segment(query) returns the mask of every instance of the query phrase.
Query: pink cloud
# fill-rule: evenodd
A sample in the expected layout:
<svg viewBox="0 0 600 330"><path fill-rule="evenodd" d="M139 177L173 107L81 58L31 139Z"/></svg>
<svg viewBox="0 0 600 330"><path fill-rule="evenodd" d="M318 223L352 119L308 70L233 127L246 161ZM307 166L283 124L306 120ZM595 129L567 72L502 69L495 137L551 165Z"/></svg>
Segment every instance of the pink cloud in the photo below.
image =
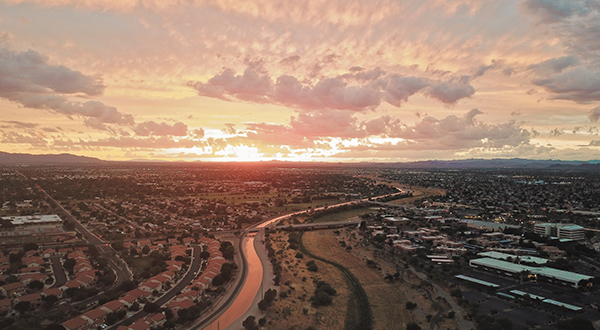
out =
<svg viewBox="0 0 600 330"><path fill-rule="evenodd" d="M199 95L227 100L249 101L260 103L269 103L287 106L298 109L309 110L342 110L361 111L369 109L375 109L383 100L398 107L411 96L421 93L445 104L453 104L461 99L471 97L475 92L468 76L455 77L445 80L433 80L425 77L405 76L397 74L387 74L379 68L364 72L362 68L353 68L350 73L333 77L322 77L313 83L299 80L296 76L282 75L273 80L261 66L249 65L242 75L236 75L232 69L226 69L206 82L190 81L188 85L196 90Z"/></svg>

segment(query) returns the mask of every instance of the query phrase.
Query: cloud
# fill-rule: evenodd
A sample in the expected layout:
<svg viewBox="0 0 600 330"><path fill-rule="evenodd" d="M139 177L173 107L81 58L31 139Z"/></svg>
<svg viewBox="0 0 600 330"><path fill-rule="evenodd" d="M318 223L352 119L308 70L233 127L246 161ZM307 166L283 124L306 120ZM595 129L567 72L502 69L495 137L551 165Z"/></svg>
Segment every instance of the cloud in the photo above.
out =
<svg viewBox="0 0 600 330"><path fill-rule="evenodd" d="M188 126L181 122L178 122L172 125L170 125L164 122L160 123L157 123L153 121L148 121L137 124L133 129L133 130L137 135L142 136L186 136L188 133Z"/></svg>
<svg viewBox="0 0 600 330"><path fill-rule="evenodd" d="M477 78L485 74L488 70L495 69L502 69L505 65L505 61L500 59L493 59L491 64L489 65L481 65L472 76L473 79ZM514 72L514 69L510 67L506 67L504 71L503 69L503 74L509 76Z"/></svg>
<svg viewBox="0 0 600 330"><path fill-rule="evenodd" d="M483 113L477 109L473 109L461 117L451 115L438 119L431 116L424 116L421 120L412 126L397 127L389 136L404 139L412 142L412 147L435 150L440 149L466 149L478 147L492 148L513 147L529 143L531 136L530 132L522 128L520 123L514 121L510 121L499 124L489 124L476 120L476 116Z"/></svg>
<svg viewBox="0 0 600 330"><path fill-rule="evenodd" d="M16 127L21 128L34 128L40 125L36 123L32 123L17 121L2 121L2 122L10 124L12 124Z"/></svg>
<svg viewBox="0 0 600 330"><path fill-rule="evenodd" d="M544 78L536 79L532 81L535 85L542 87L548 92L552 94L551 99L561 99L574 101L580 103L587 103L595 101L600 101L600 71L596 72L582 66L578 66Z"/></svg>
<svg viewBox="0 0 600 330"><path fill-rule="evenodd" d="M232 101L233 100L276 104L304 110L343 110L360 111L376 108L383 100L399 108L410 96L420 93L446 104L453 104L461 99L470 97L475 93L475 89L470 84L470 76L453 77L446 80L433 80L425 77L405 76L397 74L387 74L379 68L368 71L355 67L351 68L349 73L332 77L322 77L313 83L298 78L290 75L282 75L273 80L261 66L250 64L241 75L236 75L233 69L227 68L204 83L199 81L189 81L188 85L197 91L199 95Z"/></svg>
<svg viewBox="0 0 600 330"><path fill-rule="evenodd" d="M588 119L593 122L598 122L598 121L600 118L600 106L599 106L595 108L591 109L588 115Z"/></svg>
<svg viewBox="0 0 600 330"><path fill-rule="evenodd" d="M590 9L594 7L598 8L600 6L592 1L582 0L527 0L522 3L525 9L538 17L541 23L557 23L565 20L577 15L578 16L585 15L588 11Z"/></svg>
<svg viewBox="0 0 600 330"><path fill-rule="evenodd" d="M574 101L580 103L587 103L600 100L600 49L597 44L600 39L600 2L592 0L526 0L523 4L526 13L533 15L546 33L560 41L567 55L545 61L541 63L528 66L539 76L531 82L542 87L549 93L552 94L551 99L562 99Z"/></svg>
<svg viewBox="0 0 600 330"><path fill-rule="evenodd" d="M115 107L105 105L101 102L92 100L84 102L70 101L62 95L78 96L82 95L87 97L101 95L105 87L99 78L87 76L63 66L52 65L48 63L48 58L32 50L25 52L15 52L1 47L0 52L0 97L19 104L28 108L38 109L63 114L69 117L76 116L84 117L84 124L90 127L103 130L108 129L104 124L130 125L134 124L133 116L119 112Z"/></svg>
<svg viewBox="0 0 600 330"><path fill-rule="evenodd" d="M353 113L342 111L334 111L322 113L306 114L301 113L298 117L292 117L289 125L279 125L262 123L258 124L248 124L248 130L247 137L252 141L259 141L266 144L281 144L299 148L305 148L314 147L317 143L333 139L358 139L364 142L359 144L365 148L390 148L400 150L464 150L477 147L494 148L514 147L529 143L532 134L521 127L521 123L514 121L498 124L488 124L477 120L475 117L483 113L477 109L472 109L461 117L450 115L440 119L430 116L423 116L415 125L408 125L401 123L399 119L388 116L384 116L361 122L356 119ZM397 143L378 145L367 141L373 137L395 139Z"/></svg>
<svg viewBox="0 0 600 330"><path fill-rule="evenodd" d="M8 132L2 134L0 138L0 142L4 144L28 144L34 147L38 147L43 148L47 147L47 142L43 135L39 133L33 132L29 132L25 134L20 133L16 132Z"/></svg>
<svg viewBox="0 0 600 330"><path fill-rule="evenodd" d="M296 117L291 117L289 125L282 125L263 123L251 123L247 124L247 138L251 140L256 140L268 145L287 145L295 147L314 147L315 143L323 138L340 138L344 139L362 137L366 137L366 132L360 128L358 121L351 112L337 110L327 111L328 112L301 113Z"/></svg>
<svg viewBox="0 0 600 330"><path fill-rule="evenodd" d="M553 128L555 129L550 130L550 137L557 137L565 133L563 129Z"/></svg>

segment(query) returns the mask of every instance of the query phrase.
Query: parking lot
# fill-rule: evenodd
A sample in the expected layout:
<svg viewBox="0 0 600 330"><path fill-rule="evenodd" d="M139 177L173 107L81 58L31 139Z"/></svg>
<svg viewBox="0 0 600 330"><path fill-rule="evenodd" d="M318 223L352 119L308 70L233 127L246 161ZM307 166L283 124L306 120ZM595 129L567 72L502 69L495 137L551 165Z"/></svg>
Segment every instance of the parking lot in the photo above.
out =
<svg viewBox="0 0 600 330"><path fill-rule="evenodd" d="M520 329L526 327L532 327L536 325L548 325L563 320L579 316L593 321L600 320L600 313L597 308L600 304L600 292L580 292L574 288L542 282L520 282L515 279L472 269L467 269L461 274L480 280L499 285L497 289L459 279L448 275L448 281L460 286L464 297L471 303L478 303L479 311L497 317L505 317L513 321L513 329ZM575 312L563 307L554 306L540 300L532 299L528 297L524 299L513 299L497 296L498 292L514 296L519 296L510 292L514 290L524 292L534 297L539 296L575 306L582 307L581 311Z"/></svg>

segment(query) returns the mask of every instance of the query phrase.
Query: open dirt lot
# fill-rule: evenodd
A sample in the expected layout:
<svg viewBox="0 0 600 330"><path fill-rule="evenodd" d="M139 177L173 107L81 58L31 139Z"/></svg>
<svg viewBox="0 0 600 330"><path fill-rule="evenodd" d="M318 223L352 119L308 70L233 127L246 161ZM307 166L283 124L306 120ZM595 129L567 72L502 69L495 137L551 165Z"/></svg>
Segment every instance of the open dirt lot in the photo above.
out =
<svg viewBox="0 0 600 330"><path fill-rule="evenodd" d="M289 249L288 234L284 232L271 234L271 239L278 259L282 261L283 269L282 273L281 290L288 294L288 298L280 298L270 307L266 317L269 321L267 329L303 330L312 325L317 329L340 330L344 329L344 323L349 295L346 283L340 271L333 266L317 260L318 272L311 272L307 270L306 262L313 259L307 256L296 258L297 250ZM323 280L330 284L338 292L333 298L333 305L322 307L312 307L309 299L314 293L315 288L314 279Z"/></svg>

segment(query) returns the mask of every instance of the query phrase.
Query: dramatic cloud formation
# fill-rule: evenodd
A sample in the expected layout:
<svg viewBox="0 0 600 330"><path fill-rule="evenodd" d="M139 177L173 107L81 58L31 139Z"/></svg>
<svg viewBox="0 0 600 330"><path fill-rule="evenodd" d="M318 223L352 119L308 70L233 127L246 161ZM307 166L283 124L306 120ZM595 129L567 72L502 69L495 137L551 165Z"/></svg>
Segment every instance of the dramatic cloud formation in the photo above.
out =
<svg viewBox="0 0 600 330"><path fill-rule="evenodd" d="M98 129L106 129L105 124L130 125L134 124L133 116L119 112L115 107L108 106L99 101L76 102L70 101L61 95L88 96L97 96L103 93L105 87L99 79L87 76L63 66L56 66L48 64L48 58L34 51L16 52L5 49L0 49L0 97L20 104L25 107L51 111L70 116L80 116L85 118L85 124L90 127Z"/></svg>
<svg viewBox="0 0 600 330"><path fill-rule="evenodd" d="M470 76L453 77L443 81L420 77L395 74L387 74L379 68L369 71L364 71L360 68L352 67L349 73L333 77L323 77L313 82L288 75L282 75L273 80L263 67L257 64L248 66L241 75L237 75L233 69L227 68L204 83L199 81L190 81L188 85L196 90L199 95L222 99L277 104L305 110L326 110L330 109L360 111L377 107L383 100L398 107L411 96L420 93L446 104L453 104L461 99L471 97L475 92L474 87L470 85Z"/></svg>
<svg viewBox="0 0 600 330"><path fill-rule="evenodd" d="M383 161L485 157L600 159L597 146L600 115L600 4L597 0L516 0L482 1L334 0L308 3L288 0L210 1L108 0L0 0L0 150L11 152L69 152L109 159L259 159Z"/></svg>

